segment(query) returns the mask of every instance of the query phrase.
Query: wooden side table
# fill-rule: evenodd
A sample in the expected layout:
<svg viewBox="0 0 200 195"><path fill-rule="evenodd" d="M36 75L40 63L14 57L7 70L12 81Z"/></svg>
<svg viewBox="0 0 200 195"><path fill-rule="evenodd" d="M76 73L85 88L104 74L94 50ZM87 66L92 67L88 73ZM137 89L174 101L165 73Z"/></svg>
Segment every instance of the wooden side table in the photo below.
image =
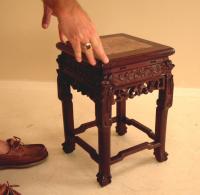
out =
<svg viewBox="0 0 200 195"><path fill-rule="evenodd" d="M147 149L154 149L155 158L160 162L167 160L167 154L165 150L166 129L168 109L172 106L173 94L173 76L171 71L174 66L168 57L174 53L173 48L131 36L124 34L116 34L101 37L105 50L108 55L110 60L109 64L105 65L99 61L95 67L89 65L86 59L81 63L76 62L74 56L73 51L69 44L58 43L56 47L63 52L58 57L57 61L59 65L58 74L58 96L62 103L65 137L65 141L63 144L63 148L66 153L70 153L74 151L76 144L80 145L83 149L89 153L92 159L98 163L99 169L97 176L97 180L101 186L105 186L111 182L110 166L113 164L122 160L129 155ZM159 90L159 96L157 102L155 125L155 132L139 122L126 116L126 99L153 92L155 90ZM116 123L116 132L121 136L127 132L127 125L132 125L148 135L152 140L152 142L144 142L140 144L121 151L116 155L111 157L110 147L111 135L110 131L112 123ZM88 96L95 104L95 112L96 120L82 124L79 128L74 128L73 110L72 95L70 90L70 86L83 94ZM77 135L84 132L89 128L94 127L96 125L98 129L98 152L91 146ZM113 118L111 113L112 107L116 103L117 114Z"/></svg>

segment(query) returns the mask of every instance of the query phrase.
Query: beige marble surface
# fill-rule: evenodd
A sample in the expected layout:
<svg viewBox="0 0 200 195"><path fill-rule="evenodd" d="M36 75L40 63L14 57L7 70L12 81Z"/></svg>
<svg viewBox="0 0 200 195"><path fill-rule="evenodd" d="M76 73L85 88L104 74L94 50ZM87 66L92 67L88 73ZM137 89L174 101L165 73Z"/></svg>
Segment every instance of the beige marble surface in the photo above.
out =
<svg viewBox="0 0 200 195"><path fill-rule="evenodd" d="M200 121L198 108L200 108L200 89L175 89L174 106L169 112L167 139L167 150L169 154L169 161L162 163L156 162L151 151L144 151L130 156L123 161L112 166L112 184L104 188L100 188L96 181L97 166L83 150L78 146L73 154L67 155L62 152L60 144L63 142L63 134L60 102L57 100L56 87L56 83L28 82L6 82L0 81L0 88L1 92L0 99L0 136L2 140L14 135L21 137L25 143L44 143L47 147L49 151L49 158L42 164L38 166L26 169L14 170L0 170L0 182L8 181L12 184L20 184L19 191L24 195L61 195L65 194L76 195L105 195L109 194L120 195L200 195L200 143L199 139L200 135ZM153 128L154 124L154 120L153 122L156 94L151 95L144 96L128 102L127 110L128 116L138 120ZM149 139L144 134L132 127L128 128L128 134L123 137L118 137L115 133L115 125L112 126L112 155L121 149L131 146ZM89 99L74 92L75 109L75 126L94 118L94 105ZM96 128L90 128L82 137L95 147L97 146L97 132Z"/></svg>
<svg viewBox="0 0 200 195"><path fill-rule="evenodd" d="M132 39L123 35L117 35L119 36L109 37L102 38L102 43L104 47L105 51L107 55L116 54L132 51L138 50L140 49L144 49L152 47L152 45L139 41Z"/></svg>

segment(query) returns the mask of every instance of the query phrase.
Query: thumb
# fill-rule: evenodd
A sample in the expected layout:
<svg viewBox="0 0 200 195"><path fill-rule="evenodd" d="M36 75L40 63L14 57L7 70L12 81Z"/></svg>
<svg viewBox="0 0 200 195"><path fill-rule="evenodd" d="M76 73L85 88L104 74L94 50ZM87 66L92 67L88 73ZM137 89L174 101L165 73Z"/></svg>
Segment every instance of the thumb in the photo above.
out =
<svg viewBox="0 0 200 195"><path fill-rule="evenodd" d="M53 13L52 9L49 7L44 3L43 6L44 4L44 11L42 21L42 26L44 29L48 28L51 20L51 17Z"/></svg>

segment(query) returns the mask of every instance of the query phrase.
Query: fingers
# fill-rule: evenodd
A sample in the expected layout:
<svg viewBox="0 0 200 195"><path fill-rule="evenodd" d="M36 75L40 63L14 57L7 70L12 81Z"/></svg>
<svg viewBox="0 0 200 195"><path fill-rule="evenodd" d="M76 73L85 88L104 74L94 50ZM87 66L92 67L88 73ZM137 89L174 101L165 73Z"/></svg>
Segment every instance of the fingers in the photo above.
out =
<svg viewBox="0 0 200 195"><path fill-rule="evenodd" d="M82 47L84 49L82 49L86 55L90 64L93 65L97 64L96 63L95 56L105 64L109 63L109 60L103 48L100 38L95 34L94 35L90 40L91 41L84 41L84 43ZM85 43L91 43L91 46L93 46L89 49L87 49L85 45L87 44Z"/></svg>
<svg viewBox="0 0 200 195"><path fill-rule="evenodd" d="M87 49L85 45L86 43L82 45L82 48L84 49L82 49L84 52L90 64L94 66L95 64L96 66L96 61L94 55L92 47L89 49ZM86 42L89 43L89 42L90 41Z"/></svg>
<svg viewBox="0 0 200 195"><path fill-rule="evenodd" d="M87 58L89 63L94 66L95 64L96 66L96 62L92 48L92 45L91 48L87 48L86 45L88 43L90 43L89 39L85 38L87 36L78 36L70 35L72 36L68 36L68 39L71 44L74 51L75 56L76 60L80 63L82 60L82 53L84 53L85 54Z"/></svg>
<svg viewBox="0 0 200 195"><path fill-rule="evenodd" d="M96 66L96 61L95 57L100 60L105 64L106 64L110 61L109 60L104 50L100 39L97 35L96 32L92 33L77 34L77 35L69 33L66 33L66 29L64 28L63 30L63 25L61 22L58 26L60 41L64 43L66 42L66 39L68 39L71 44L74 51L74 56L75 54L76 61L80 63L82 60L82 51L86 56L87 58L89 63L94 66L95 64ZM91 43L91 48L87 48L86 45L87 43Z"/></svg>
<svg viewBox="0 0 200 195"><path fill-rule="evenodd" d="M103 48L100 38L96 35L92 37L91 40L92 47L98 59L99 59L104 63L106 64L109 63L109 60Z"/></svg>
<svg viewBox="0 0 200 195"><path fill-rule="evenodd" d="M95 64L96 66L96 61L94 53L98 56L99 59L103 61L103 63L107 64L109 61L109 60L105 53L101 43L100 40L95 42L95 45L93 40L93 42L91 42L91 48L88 49L86 46L87 43L90 43L90 41L84 41L84 43L80 43L82 42L78 39L71 39L69 40L73 48L76 60L80 63L82 60L82 52L84 52L90 64L94 66ZM63 39L62 36L61 39Z"/></svg>
<svg viewBox="0 0 200 195"><path fill-rule="evenodd" d="M52 14L53 12L51 8L49 7L44 3L43 6L44 4L44 11L42 21L42 26L44 29L48 28L50 23Z"/></svg>
<svg viewBox="0 0 200 195"><path fill-rule="evenodd" d="M71 44L74 51L74 54L77 62L81 63L82 61L82 52L84 52L90 64L94 66L95 64L96 66L96 62L92 48L88 49L86 49L85 44L81 44L80 40L78 39L73 39L69 40Z"/></svg>
<svg viewBox="0 0 200 195"><path fill-rule="evenodd" d="M82 62L82 53L80 41L77 39L73 39L75 40L70 40L70 42L73 48L76 60L78 61L76 62L80 62L78 63Z"/></svg>

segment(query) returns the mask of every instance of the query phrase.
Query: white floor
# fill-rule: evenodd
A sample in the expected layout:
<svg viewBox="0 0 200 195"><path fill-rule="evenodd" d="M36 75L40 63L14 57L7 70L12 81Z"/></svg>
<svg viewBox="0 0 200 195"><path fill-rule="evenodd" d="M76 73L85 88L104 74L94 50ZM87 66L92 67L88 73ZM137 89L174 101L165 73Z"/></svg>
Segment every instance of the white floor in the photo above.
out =
<svg viewBox="0 0 200 195"><path fill-rule="evenodd" d="M163 163L158 163L152 155L153 151L143 151L135 154L112 166L112 184L101 189L96 181L97 165L90 159L89 155L78 146L73 154L69 155L64 154L60 145L63 141L63 133L61 107L57 98L56 83L26 82L14 82L0 81L0 138L5 139L14 135L22 138L24 143L42 143L46 145L49 151L49 158L42 164L38 166L26 169L14 170L0 170L0 183L8 181L12 184L20 184L18 190L24 195L61 195L65 194L76 195L97 195L101 194L130 195L134 194L139 195L200 195L200 168L199 164L200 160L200 116L200 89L175 89L174 104L169 112L166 147L169 154L169 160ZM130 100L127 105L127 115L141 121L153 129L154 123L156 92L153 94ZM124 137L118 137L115 133L115 124L112 127L112 155L116 154L121 149L149 140L146 135L132 127L129 127L128 132ZM78 92L74 92L74 100L75 124L77 127L82 123L94 119L94 105L86 96L82 97ZM96 128L91 128L81 136L93 146L97 148L97 132Z"/></svg>

